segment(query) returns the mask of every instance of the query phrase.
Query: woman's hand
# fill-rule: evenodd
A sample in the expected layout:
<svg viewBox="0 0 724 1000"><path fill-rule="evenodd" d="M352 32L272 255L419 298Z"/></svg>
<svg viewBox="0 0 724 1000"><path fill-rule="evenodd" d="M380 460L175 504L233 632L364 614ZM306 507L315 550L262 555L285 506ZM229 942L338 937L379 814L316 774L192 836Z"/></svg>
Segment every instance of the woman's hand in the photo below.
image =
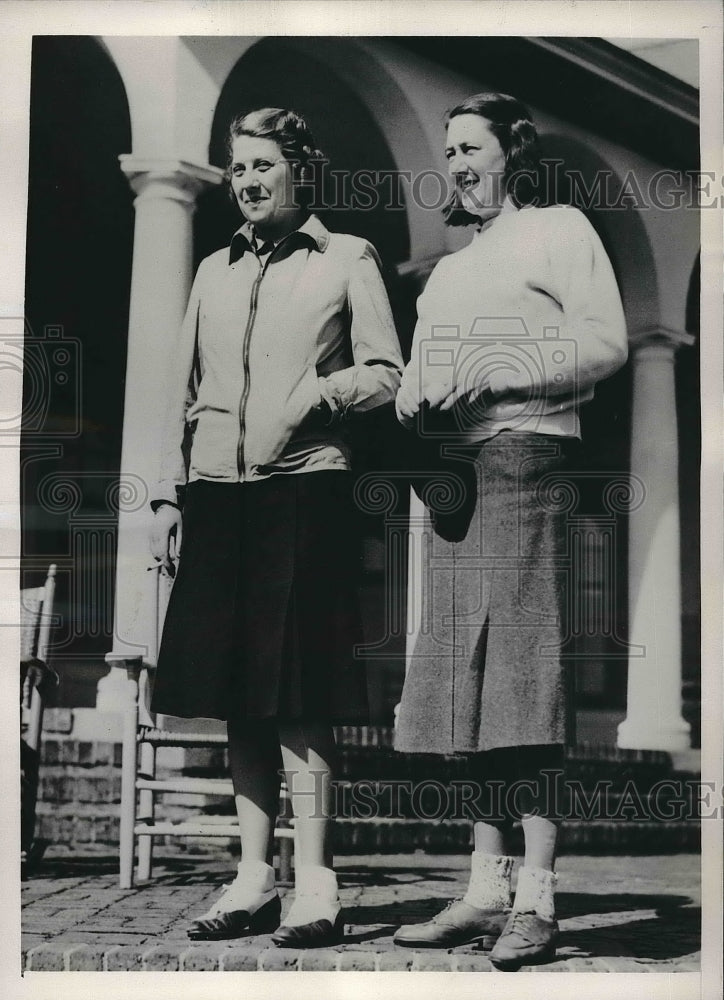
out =
<svg viewBox="0 0 724 1000"><path fill-rule="evenodd" d="M175 576L175 562L180 556L182 536L182 518L181 511L172 504L163 503L156 510L150 533L150 548L154 559L161 563L162 569L172 577Z"/></svg>
<svg viewBox="0 0 724 1000"><path fill-rule="evenodd" d="M425 376L423 388L424 398L429 405L431 409L437 409L457 391L453 381L453 372L445 367L437 370L433 369Z"/></svg>
<svg viewBox="0 0 724 1000"><path fill-rule="evenodd" d="M495 405L496 401L495 395L489 386L477 387L472 390L466 389L456 389L449 394L442 402L439 407L442 413L448 411L460 400L466 397L466 401L468 406L479 400L478 406L487 409Z"/></svg>
<svg viewBox="0 0 724 1000"><path fill-rule="evenodd" d="M414 419L419 411L421 403L412 381L406 381L403 376L402 383L395 400L395 406L398 419L404 426L409 427L413 423Z"/></svg>

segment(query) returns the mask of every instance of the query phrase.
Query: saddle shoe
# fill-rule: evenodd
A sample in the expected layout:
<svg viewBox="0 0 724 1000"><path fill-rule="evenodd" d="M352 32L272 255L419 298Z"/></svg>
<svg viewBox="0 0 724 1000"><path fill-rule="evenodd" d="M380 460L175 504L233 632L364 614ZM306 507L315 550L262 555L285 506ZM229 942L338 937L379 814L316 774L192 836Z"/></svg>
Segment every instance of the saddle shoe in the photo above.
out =
<svg viewBox="0 0 724 1000"><path fill-rule="evenodd" d="M559 931L557 921L544 919L534 912L523 912L513 911L502 933L492 950L490 960L496 968L502 971L516 971L522 966L538 964L554 961L556 956L556 943Z"/></svg>
<svg viewBox="0 0 724 1000"><path fill-rule="evenodd" d="M393 938L395 944L407 947L432 948L449 948L466 944L475 944L485 950L489 950L500 935L510 916L510 909L493 908L489 909L480 909L471 905L459 898L448 903L446 907L429 921L421 924L400 926Z"/></svg>

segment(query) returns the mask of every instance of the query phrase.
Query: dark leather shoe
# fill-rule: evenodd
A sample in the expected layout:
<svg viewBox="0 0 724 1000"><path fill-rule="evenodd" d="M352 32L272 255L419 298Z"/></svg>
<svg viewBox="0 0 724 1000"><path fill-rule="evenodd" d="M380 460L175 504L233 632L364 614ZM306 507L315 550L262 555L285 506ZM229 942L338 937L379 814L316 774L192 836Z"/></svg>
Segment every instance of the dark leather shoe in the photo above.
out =
<svg viewBox="0 0 724 1000"><path fill-rule="evenodd" d="M218 940L231 939L249 935L269 933L276 930L279 925L281 916L281 898L277 895L250 915L248 910L237 910L218 913L212 916L199 918L193 921L187 930L188 937L194 940Z"/></svg>
<svg viewBox="0 0 724 1000"><path fill-rule="evenodd" d="M495 967L503 971L514 971L525 965L538 964L553 961L556 955L555 945L558 935L558 921L545 919L532 912L517 912L513 911L490 956L491 961Z"/></svg>
<svg viewBox="0 0 724 1000"><path fill-rule="evenodd" d="M395 944L407 947L448 948L460 945L476 943L484 949L490 949L495 941L500 935L510 915L510 909L479 909L461 899L451 901L444 910L425 923L399 927L393 938Z"/></svg>
<svg viewBox="0 0 724 1000"><path fill-rule="evenodd" d="M308 948L325 947L341 943L344 935L344 922L341 909L333 923L326 919L322 919L298 926L281 926L272 937L273 943L279 947L292 948Z"/></svg>

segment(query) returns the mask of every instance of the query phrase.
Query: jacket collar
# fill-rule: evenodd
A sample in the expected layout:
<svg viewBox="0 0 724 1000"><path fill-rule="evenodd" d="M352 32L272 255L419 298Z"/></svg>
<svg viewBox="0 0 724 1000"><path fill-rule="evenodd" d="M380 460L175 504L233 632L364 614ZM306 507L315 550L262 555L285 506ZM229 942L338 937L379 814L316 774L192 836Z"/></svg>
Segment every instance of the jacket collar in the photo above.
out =
<svg viewBox="0 0 724 1000"><path fill-rule="evenodd" d="M294 241L301 245L308 245L322 253L326 251L330 237L329 232L316 215L311 214L299 228L288 235L277 246L288 241ZM246 221L236 232L232 238L229 250L229 265L234 264L246 252L252 250L255 237L254 227Z"/></svg>

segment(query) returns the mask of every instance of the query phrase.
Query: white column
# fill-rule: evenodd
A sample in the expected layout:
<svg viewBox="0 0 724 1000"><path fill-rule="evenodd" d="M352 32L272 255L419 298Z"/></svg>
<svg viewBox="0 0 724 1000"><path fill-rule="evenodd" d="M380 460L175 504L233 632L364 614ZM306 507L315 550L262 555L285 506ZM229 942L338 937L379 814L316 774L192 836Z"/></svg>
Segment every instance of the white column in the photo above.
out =
<svg viewBox="0 0 724 1000"><path fill-rule="evenodd" d="M674 375L675 352L678 346L694 342L688 334L657 327L632 338L633 398L631 441L631 473L640 478L646 491L644 502L631 512L629 522L629 599L630 643L643 647L643 655L629 657L628 672L627 716L618 729L618 745L623 748L678 750L690 747L689 726L681 716L681 603L677 417Z"/></svg>
<svg viewBox="0 0 724 1000"><path fill-rule="evenodd" d="M156 596L157 571L147 571L153 562L149 549L148 537L152 514L148 505L152 488L158 477L168 369L185 310L192 277L192 219L197 194L204 185L219 183L224 175L217 168L174 161L140 159L132 156L121 156L121 165L137 195L131 288L119 502L119 515L113 650L105 658L112 664L140 657L155 661L157 639ZM98 707L109 708L128 683L124 670L112 671L98 684Z"/></svg>

